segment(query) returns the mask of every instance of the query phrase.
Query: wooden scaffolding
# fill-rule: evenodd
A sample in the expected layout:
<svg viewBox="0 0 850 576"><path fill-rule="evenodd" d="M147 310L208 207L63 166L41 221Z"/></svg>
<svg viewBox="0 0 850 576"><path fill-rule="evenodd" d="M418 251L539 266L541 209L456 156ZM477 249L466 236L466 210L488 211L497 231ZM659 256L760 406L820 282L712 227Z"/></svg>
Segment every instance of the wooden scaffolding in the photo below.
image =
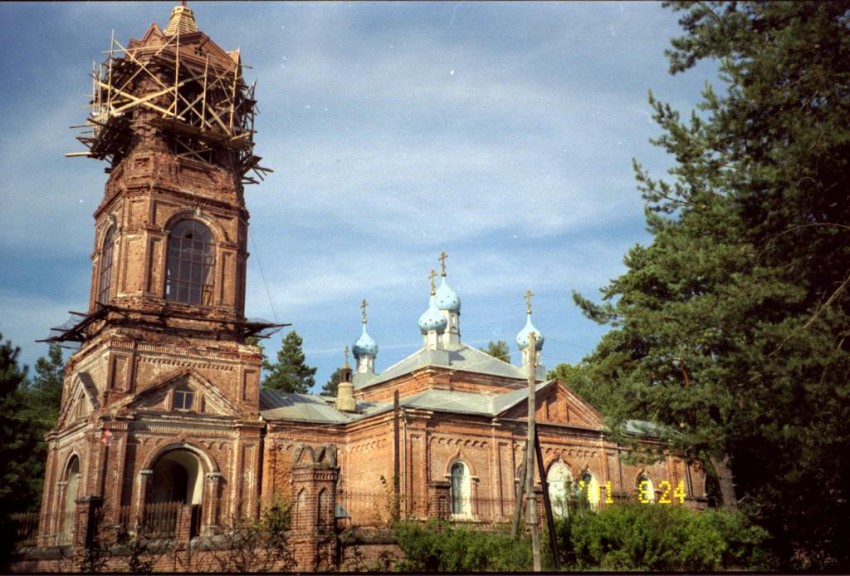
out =
<svg viewBox="0 0 850 576"><path fill-rule="evenodd" d="M166 36L154 24L145 38L156 35L153 41L131 41L129 47L122 46L113 35L106 60L99 65L93 64L91 110L85 125L72 127L83 131L76 138L88 148L87 152L71 153L66 156L89 157L108 161L115 167L134 145L134 121L143 117L144 123L169 134L176 155L210 163L227 163L240 174L244 183L258 183L271 170L260 165L261 158L253 154L254 122L257 111L254 95L256 84L247 84L242 74L243 64L238 50L226 54L201 32L181 33Z"/></svg>

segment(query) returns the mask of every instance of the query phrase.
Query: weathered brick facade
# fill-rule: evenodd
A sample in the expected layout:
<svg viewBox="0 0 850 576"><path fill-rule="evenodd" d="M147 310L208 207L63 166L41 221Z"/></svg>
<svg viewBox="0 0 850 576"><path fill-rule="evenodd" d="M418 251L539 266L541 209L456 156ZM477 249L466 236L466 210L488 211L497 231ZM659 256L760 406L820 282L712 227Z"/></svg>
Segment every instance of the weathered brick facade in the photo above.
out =
<svg viewBox="0 0 850 576"><path fill-rule="evenodd" d="M50 436L38 545L91 546L97 527L159 526L176 544L155 565L164 571L217 569L215 551L203 547L241 521L258 519L264 510L283 503L292 507L289 543L300 570L332 569L352 560L353 548L341 548L339 533L344 526L383 526L395 518L423 519L437 516L462 522L490 524L509 520L515 508L517 480L526 442L527 384L522 370L504 363L477 370L468 358L483 354L460 344L457 311L450 310L445 342L426 336L421 362L412 356L411 369L383 376L360 370L354 390L355 411L336 409L333 401L299 395L271 395L260 390L260 351L245 340L258 327L244 320L248 214L243 198L243 178L259 159L250 154L251 134L239 116L249 105L233 96L209 103L199 78L244 90L239 54L225 52L195 27L191 10L177 7L165 33L155 24L111 63L110 78L121 78L125 104L109 102L113 116L98 118L90 155L111 162L103 200L96 210L91 296L87 315L59 338L80 340L81 348L67 361L60 421ZM540 382L536 394L537 428L546 469L562 465L572 479L592 478L599 488L599 507L614 494L634 495L641 477L653 481L653 495L663 496L662 482L684 487L689 505L699 506L705 493L705 476L672 455L647 467L623 463L624 449L605 437L602 416L560 382ZM48 554L17 565L23 570L54 569L62 563ZM365 543L369 558L377 559L385 544ZM180 118L167 119L173 101L186 108ZM173 510L158 519L157 510Z"/></svg>

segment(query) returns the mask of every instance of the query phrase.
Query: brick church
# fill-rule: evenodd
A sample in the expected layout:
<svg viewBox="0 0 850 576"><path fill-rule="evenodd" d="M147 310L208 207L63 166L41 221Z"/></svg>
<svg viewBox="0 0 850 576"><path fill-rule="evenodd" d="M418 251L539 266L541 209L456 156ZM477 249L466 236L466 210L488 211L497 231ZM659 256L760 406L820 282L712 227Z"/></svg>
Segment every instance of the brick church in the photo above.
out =
<svg viewBox="0 0 850 576"><path fill-rule="evenodd" d="M533 324L530 298L527 324L517 333L522 365L511 365L463 343L461 336L461 299L448 284L444 257L418 322L423 346L397 364L378 371L378 345L368 331L366 302L362 308L362 332L353 344L336 398L261 389L261 352L247 340L276 326L247 320L244 311L249 214L244 199L244 185L258 183L266 171L253 151L254 91L243 77L239 51L227 52L198 29L192 10L178 5L164 30L155 23L125 47L114 41L107 59L96 72L89 131L79 137L89 150L82 154L108 163L104 196L96 210L89 309L55 334L54 341L77 341L81 347L67 360L60 420L48 437L49 450L39 531L39 546L83 545L96 518L132 530L161 508L171 537L190 539L216 535L237 519L257 519L270 505L292 506L291 541L310 553L299 556L300 569L327 568L315 550L335 548L340 527L378 525L391 515L418 520L436 516L472 524L511 521L526 442L529 379L534 381L537 431L554 515L569 513L564 504L576 492L591 507L611 505L615 495L700 506L705 496L705 474L671 455L653 464L628 464L626 449L607 438L602 415L559 380L545 380L545 370L534 361L545 340Z"/></svg>

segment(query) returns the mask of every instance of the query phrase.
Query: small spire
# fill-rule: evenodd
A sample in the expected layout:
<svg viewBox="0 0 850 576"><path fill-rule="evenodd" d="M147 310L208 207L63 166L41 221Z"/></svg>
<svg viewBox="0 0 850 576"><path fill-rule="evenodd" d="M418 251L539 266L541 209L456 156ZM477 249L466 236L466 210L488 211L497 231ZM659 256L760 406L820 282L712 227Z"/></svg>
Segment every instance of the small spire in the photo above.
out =
<svg viewBox="0 0 850 576"><path fill-rule="evenodd" d="M367 313L368 301L364 298L361 304L362 316L362 322L364 325L367 324Z"/></svg>
<svg viewBox="0 0 850 576"><path fill-rule="evenodd" d="M439 257L439 259L441 263L441 275L442 277L446 277L446 270L445 261L448 256L444 251L442 251Z"/></svg>
<svg viewBox="0 0 850 576"><path fill-rule="evenodd" d="M178 34L184 34L198 31L197 25L192 10L187 7L185 1L179 6L175 6L172 10L168 24L164 32L168 36L172 36Z"/></svg>
<svg viewBox="0 0 850 576"><path fill-rule="evenodd" d="M431 290L430 293L433 297L436 293L436 286L435 284L436 272L433 268L429 274L430 286Z"/></svg>
<svg viewBox="0 0 850 576"><path fill-rule="evenodd" d="M530 315L532 314L532 310L531 299L534 294L530 289L528 289L525 294L525 299L527 303L527 314Z"/></svg>
<svg viewBox="0 0 850 576"><path fill-rule="evenodd" d="M345 346L344 351L344 355L345 359L344 368L346 369L350 369L349 360L349 354L350 350L348 346Z"/></svg>

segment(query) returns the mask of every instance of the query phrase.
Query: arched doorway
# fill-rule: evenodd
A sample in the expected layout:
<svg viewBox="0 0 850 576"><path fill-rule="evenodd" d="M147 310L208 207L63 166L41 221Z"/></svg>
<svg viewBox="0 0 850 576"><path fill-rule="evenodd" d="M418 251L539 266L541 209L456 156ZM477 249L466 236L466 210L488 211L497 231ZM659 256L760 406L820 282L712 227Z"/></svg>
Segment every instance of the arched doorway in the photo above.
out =
<svg viewBox="0 0 850 576"><path fill-rule="evenodd" d="M159 458L153 468L150 490L146 507L145 522L147 529L160 534L173 534L176 529L179 515L186 505L190 505L192 512L190 536L197 535L200 523L203 494L203 467L196 453L186 449L176 449L165 453Z"/></svg>
<svg viewBox="0 0 850 576"><path fill-rule="evenodd" d="M557 518L563 518L567 516L569 512L569 499L573 481L572 475L566 464L559 460L552 464L547 473L547 480L550 499L552 506L552 514Z"/></svg>

